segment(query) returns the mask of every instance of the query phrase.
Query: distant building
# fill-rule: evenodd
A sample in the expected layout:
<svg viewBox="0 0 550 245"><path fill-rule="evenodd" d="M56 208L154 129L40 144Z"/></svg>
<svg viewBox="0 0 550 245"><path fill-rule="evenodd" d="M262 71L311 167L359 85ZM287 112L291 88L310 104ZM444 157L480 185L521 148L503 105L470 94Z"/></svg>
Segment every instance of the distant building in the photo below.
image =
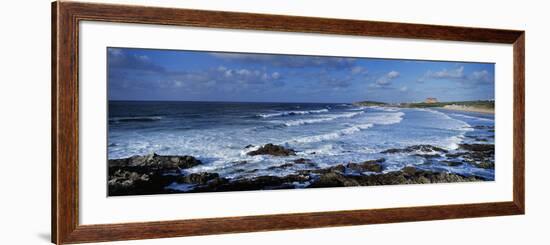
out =
<svg viewBox="0 0 550 245"><path fill-rule="evenodd" d="M429 97L431 98L426 98L425 103L438 103L438 100L435 98Z"/></svg>

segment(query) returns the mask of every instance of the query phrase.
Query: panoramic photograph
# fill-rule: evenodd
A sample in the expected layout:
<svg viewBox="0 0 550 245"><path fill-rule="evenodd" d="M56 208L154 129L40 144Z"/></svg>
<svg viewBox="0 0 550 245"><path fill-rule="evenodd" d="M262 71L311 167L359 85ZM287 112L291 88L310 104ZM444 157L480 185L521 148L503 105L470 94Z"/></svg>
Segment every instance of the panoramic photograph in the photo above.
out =
<svg viewBox="0 0 550 245"><path fill-rule="evenodd" d="M107 51L108 113L107 182L108 196L320 188L495 181L494 143L495 137L494 108L495 84L493 63L489 63L298 55L148 49L109 47Z"/></svg>

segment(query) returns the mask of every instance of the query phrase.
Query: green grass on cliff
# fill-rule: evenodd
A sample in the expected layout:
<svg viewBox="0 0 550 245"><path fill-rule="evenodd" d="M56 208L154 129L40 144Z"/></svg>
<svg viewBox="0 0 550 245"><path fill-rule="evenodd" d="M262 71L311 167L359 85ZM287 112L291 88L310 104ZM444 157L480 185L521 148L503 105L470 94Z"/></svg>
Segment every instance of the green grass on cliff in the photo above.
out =
<svg viewBox="0 0 550 245"><path fill-rule="evenodd" d="M423 102L419 103L405 103L401 105L402 107L413 108L421 108L438 107L442 107L448 105L457 105L468 106L478 108L494 109L494 101L482 100L479 100L475 101L462 101L448 102L426 103Z"/></svg>

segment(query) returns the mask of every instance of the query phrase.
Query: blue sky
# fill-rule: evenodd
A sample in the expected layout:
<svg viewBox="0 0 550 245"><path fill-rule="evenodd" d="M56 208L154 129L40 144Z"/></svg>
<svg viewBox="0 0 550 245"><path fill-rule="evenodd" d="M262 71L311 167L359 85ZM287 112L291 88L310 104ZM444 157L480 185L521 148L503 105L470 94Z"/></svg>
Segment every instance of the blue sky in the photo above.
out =
<svg viewBox="0 0 550 245"><path fill-rule="evenodd" d="M421 101L428 97L434 97L441 101L481 100L494 99L494 64L484 63L402 60L313 56L258 54L140 49L108 48L108 87L110 100L166 100L189 101L245 101L268 102L350 102L367 100L387 102L410 102Z"/></svg>

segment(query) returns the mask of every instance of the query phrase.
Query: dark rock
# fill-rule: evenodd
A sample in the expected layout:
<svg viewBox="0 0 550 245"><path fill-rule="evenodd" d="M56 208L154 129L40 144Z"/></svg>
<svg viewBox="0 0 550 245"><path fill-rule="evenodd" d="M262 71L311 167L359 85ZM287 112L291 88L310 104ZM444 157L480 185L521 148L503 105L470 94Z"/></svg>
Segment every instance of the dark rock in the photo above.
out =
<svg viewBox="0 0 550 245"><path fill-rule="evenodd" d="M439 154L414 154L414 156L422 157L428 159L439 158L442 156Z"/></svg>
<svg viewBox="0 0 550 245"><path fill-rule="evenodd" d="M469 151L481 152L494 151L494 145L490 144L461 144L458 146L462 149Z"/></svg>
<svg viewBox="0 0 550 245"><path fill-rule="evenodd" d="M490 162L481 162L479 163L473 163L473 165L479 168L488 169L494 169L495 167L494 163Z"/></svg>
<svg viewBox="0 0 550 245"><path fill-rule="evenodd" d="M108 191L110 196L129 195L157 194L162 193L169 193L170 191L163 188L177 180L180 173L180 169L193 167L202 164L201 161L191 156L163 156L155 154L142 156L133 156L128 158L118 159L112 159L108 161L108 171L109 175L108 182Z"/></svg>
<svg viewBox="0 0 550 245"><path fill-rule="evenodd" d="M155 194L164 193L170 193L163 188L174 181L175 181L176 176L160 174L157 172L142 173L119 169L109 175L108 186L108 196L138 195Z"/></svg>
<svg viewBox="0 0 550 245"><path fill-rule="evenodd" d="M295 165L291 163L288 163L284 164L276 166L272 166L266 169L270 170L277 169L286 168L294 166Z"/></svg>
<svg viewBox="0 0 550 245"><path fill-rule="evenodd" d="M225 184L229 183L229 180L227 178L223 178L220 177L216 178L215 178L209 181L208 184L209 186L214 187L220 186Z"/></svg>
<svg viewBox="0 0 550 245"><path fill-rule="evenodd" d="M243 165L249 163L245 160L242 161L232 162L233 165Z"/></svg>
<svg viewBox="0 0 550 245"><path fill-rule="evenodd" d="M471 176L467 177L461 175L442 172L436 172L420 170L412 166L407 166L401 170L381 174L361 175L346 175L340 172L336 172L330 171L323 174L308 187L329 187L352 186L362 186L385 185L410 184L442 183L460 182L479 181L483 181L483 178Z"/></svg>
<svg viewBox="0 0 550 245"><path fill-rule="evenodd" d="M402 171L404 173L408 175L414 175L417 171L417 169L415 167L411 166L407 166L403 168Z"/></svg>
<svg viewBox="0 0 550 245"><path fill-rule="evenodd" d="M205 184L209 181L213 179L219 178L219 173L214 173L202 172L200 173L192 173L188 175L182 177L177 181L180 183L199 184Z"/></svg>
<svg viewBox="0 0 550 245"><path fill-rule="evenodd" d="M455 158L450 160L446 162L444 160L443 163L452 164L457 164L449 166L455 166L460 164L457 162L466 162L472 165L477 167L482 168L494 169L494 144L460 144L459 147L460 151L454 153L450 153L446 154L446 158Z"/></svg>
<svg viewBox="0 0 550 245"><path fill-rule="evenodd" d="M352 170L364 172L364 171L375 172L382 172L383 169L381 163L382 163L386 160L384 158L380 158L380 159L366 161L362 163L348 163L346 167Z"/></svg>
<svg viewBox="0 0 550 245"><path fill-rule="evenodd" d="M290 188L292 187L291 183L297 182L300 183L304 183L310 180L310 177L307 175L289 175L284 177L272 176L257 176L259 177L241 179L230 181L226 179L224 180L215 180L210 182L205 186L197 187L189 192L193 192L232 191L261 190L268 189Z"/></svg>
<svg viewBox="0 0 550 245"><path fill-rule="evenodd" d="M465 161L479 168L494 169L494 144L460 144L459 148L466 151L461 153L460 157Z"/></svg>
<svg viewBox="0 0 550 245"><path fill-rule="evenodd" d="M311 164L312 162L312 160L303 158L301 158L293 160L294 163L299 164Z"/></svg>
<svg viewBox="0 0 550 245"><path fill-rule="evenodd" d="M153 169L167 169L188 168L196 166L202 164L201 161L191 156L162 156L154 153L149 155L139 156L133 156L128 158L120 159L115 159L109 160L109 167L145 167Z"/></svg>
<svg viewBox="0 0 550 245"><path fill-rule="evenodd" d="M172 156L171 159L172 161L177 163L179 168L188 168L196 166L201 164L203 163L199 160L191 156L185 156L181 157L177 156Z"/></svg>
<svg viewBox="0 0 550 245"><path fill-rule="evenodd" d="M247 155L255 156L256 155L266 155L281 156L285 156L296 155L294 150L292 149L287 149L281 146L269 143L254 151L248 152Z"/></svg>
<svg viewBox="0 0 550 245"><path fill-rule="evenodd" d="M132 172L123 170L117 170L109 179L108 184L110 188L123 189L127 189L131 188L140 182L146 182L150 180L149 175L145 174L140 174L136 172Z"/></svg>
<svg viewBox="0 0 550 245"><path fill-rule="evenodd" d="M466 153L462 152L457 152L455 153L448 153L444 155L448 158L457 158L462 156Z"/></svg>
<svg viewBox="0 0 550 245"><path fill-rule="evenodd" d="M338 165L333 166L326 168L313 170L310 172L318 174L324 174L330 172L337 172L344 173L346 168L345 167L344 165L340 164Z"/></svg>
<svg viewBox="0 0 550 245"><path fill-rule="evenodd" d="M449 166L459 166L463 164L464 163L457 161L453 161L445 160L440 162Z"/></svg>
<svg viewBox="0 0 550 245"><path fill-rule="evenodd" d="M430 145L414 145L402 149L394 148L383 151L380 153L391 153L389 154L396 153L408 153L417 151L422 152L434 152L447 153L448 151L442 148Z"/></svg>
<svg viewBox="0 0 550 245"><path fill-rule="evenodd" d="M323 174L319 177L320 178L310 185L312 186L310 187L332 187L353 186L358 186L361 184L352 178L349 178L340 173L336 172L329 172L327 173Z"/></svg>
<svg viewBox="0 0 550 245"><path fill-rule="evenodd" d="M243 148L248 149L254 147L254 145L250 144L246 146Z"/></svg>
<svg viewBox="0 0 550 245"><path fill-rule="evenodd" d="M476 141L482 142L486 142L489 140L483 137L471 136L465 136L472 139Z"/></svg>

